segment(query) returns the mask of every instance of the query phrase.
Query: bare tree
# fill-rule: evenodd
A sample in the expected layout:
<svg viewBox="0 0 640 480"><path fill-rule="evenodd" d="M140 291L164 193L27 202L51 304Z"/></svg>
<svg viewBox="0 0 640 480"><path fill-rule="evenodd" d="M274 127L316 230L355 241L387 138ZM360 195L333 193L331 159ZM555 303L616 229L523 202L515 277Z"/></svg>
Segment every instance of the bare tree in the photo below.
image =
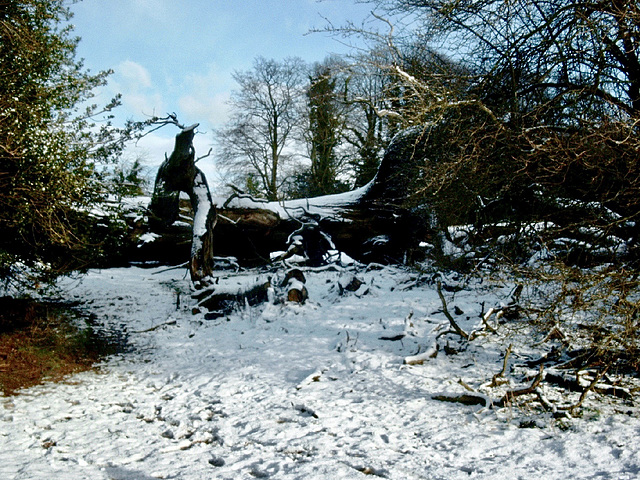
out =
<svg viewBox="0 0 640 480"><path fill-rule="evenodd" d="M481 0L473 2L463 2L452 0L375 0L376 4L391 13L410 13L416 18L423 20L419 33L426 39L439 39L439 43L458 46L455 54L464 56L466 62L474 67L487 101L493 101L514 115L525 115L535 110L538 117L542 108L546 114L555 113L556 117L547 117L546 121L582 115L591 121L596 116L626 115L637 118L640 112L640 7L637 2L622 0L605 1L577 0Z"/></svg>
<svg viewBox="0 0 640 480"><path fill-rule="evenodd" d="M279 200L281 187L285 179L285 167L296 155L293 146L295 139L295 131L300 127L301 111L301 103L304 99L305 64L300 58L288 58L281 62L260 57L255 60L253 70L245 72L236 72L234 76L239 88L233 94L230 102L232 113L230 120L224 128L217 132L217 140L221 148L218 157L218 166L244 181L246 187L248 183L258 192L270 200Z"/></svg>

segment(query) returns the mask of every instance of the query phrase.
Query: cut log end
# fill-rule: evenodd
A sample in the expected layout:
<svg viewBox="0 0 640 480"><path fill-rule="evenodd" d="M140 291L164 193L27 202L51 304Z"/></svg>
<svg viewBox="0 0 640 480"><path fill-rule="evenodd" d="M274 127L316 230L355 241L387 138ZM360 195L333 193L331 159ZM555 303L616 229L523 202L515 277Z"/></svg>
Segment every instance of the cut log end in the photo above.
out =
<svg viewBox="0 0 640 480"><path fill-rule="evenodd" d="M287 297L287 301L300 304L304 304L308 297L308 292L304 286L300 288L292 288L288 290Z"/></svg>

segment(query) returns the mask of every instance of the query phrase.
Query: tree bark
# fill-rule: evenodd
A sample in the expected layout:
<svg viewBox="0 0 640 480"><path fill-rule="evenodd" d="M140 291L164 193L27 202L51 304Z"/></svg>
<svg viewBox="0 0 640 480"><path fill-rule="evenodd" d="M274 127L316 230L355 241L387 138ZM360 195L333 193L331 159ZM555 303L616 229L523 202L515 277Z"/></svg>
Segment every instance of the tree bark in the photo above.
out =
<svg viewBox="0 0 640 480"><path fill-rule="evenodd" d="M191 278L195 285L206 283L206 279L213 273L213 232L217 219L217 214L205 176L195 165L195 150L193 146L193 140L198 123L189 127L183 128L176 138L173 153L161 164L156 178L153 196L149 207L151 228L160 233L170 232L171 228L179 218L180 204L179 192L185 192L189 197L193 213L193 221L190 258L189 262Z"/></svg>

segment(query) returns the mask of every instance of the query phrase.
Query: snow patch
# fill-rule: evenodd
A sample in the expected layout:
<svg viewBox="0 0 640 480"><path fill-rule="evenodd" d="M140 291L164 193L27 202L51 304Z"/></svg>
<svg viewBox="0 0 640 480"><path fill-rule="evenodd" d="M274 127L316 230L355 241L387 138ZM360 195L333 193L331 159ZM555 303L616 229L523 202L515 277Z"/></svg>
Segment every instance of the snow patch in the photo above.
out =
<svg viewBox="0 0 640 480"><path fill-rule="evenodd" d="M636 479L640 470L639 420L637 414L614 413L616 408L633 411L632 405L609 408L588 398L584 417L558 428L540 416L524 424L513 409L439 401L433 396L454 399L466 393L463 383L483 387L502 367L506 339L499 335L481 337L470 344L467 352L448 355L433 348L435 337L448 328L436 289L410 269L376 266L354 272L370 290L366 296L340 295L336 286L343 271L312 269L305 270L309 301L303 305L286 303L239 307L235 312L213 320L196 311L186 270L127 268L93 270L79 280L62 280L69 300L76 301L100 324L127 329L134 352L108 358L95 370L74 375L65 382L29 388L14 398L0 398L0 479L71 478L79 480L178 478L185 480L255 478L297 479L302 478L363 478L366 474L392 479L468 479L557 478L588 479L606 476L623 480ZM478 326L482 310L499 304L512 286L486 279L447 296L450 311L464 311L455 318L467 332ZM237 291L260 277L255 271L219 275L217 290ZM453 274L441 276L444 283L456 283ZM423 362L404 362L408 358L419 358Z"/></svg>
<svg viewBox="0 0 640 480"><path fill-rule="evenodd" d="M160 235L152 232L148 232L141 235L140 234L138 247L141 247L143 244L150 243L161 237Z"/></svg>

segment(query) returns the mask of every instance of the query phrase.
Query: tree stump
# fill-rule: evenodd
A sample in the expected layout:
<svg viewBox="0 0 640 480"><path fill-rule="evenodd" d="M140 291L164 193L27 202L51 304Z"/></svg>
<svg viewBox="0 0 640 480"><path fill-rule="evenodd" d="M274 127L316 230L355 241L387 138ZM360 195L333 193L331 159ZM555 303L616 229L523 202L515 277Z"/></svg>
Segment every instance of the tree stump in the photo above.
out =
<svg viewBox="0 0 640 480"><path fill-rule="evenodd" d="M287 301L295 303L304 304L308 297L308 292L305 285L306 279L302 271L298 269L290 269L287 273L281 285L287 289Z"/></svg>

